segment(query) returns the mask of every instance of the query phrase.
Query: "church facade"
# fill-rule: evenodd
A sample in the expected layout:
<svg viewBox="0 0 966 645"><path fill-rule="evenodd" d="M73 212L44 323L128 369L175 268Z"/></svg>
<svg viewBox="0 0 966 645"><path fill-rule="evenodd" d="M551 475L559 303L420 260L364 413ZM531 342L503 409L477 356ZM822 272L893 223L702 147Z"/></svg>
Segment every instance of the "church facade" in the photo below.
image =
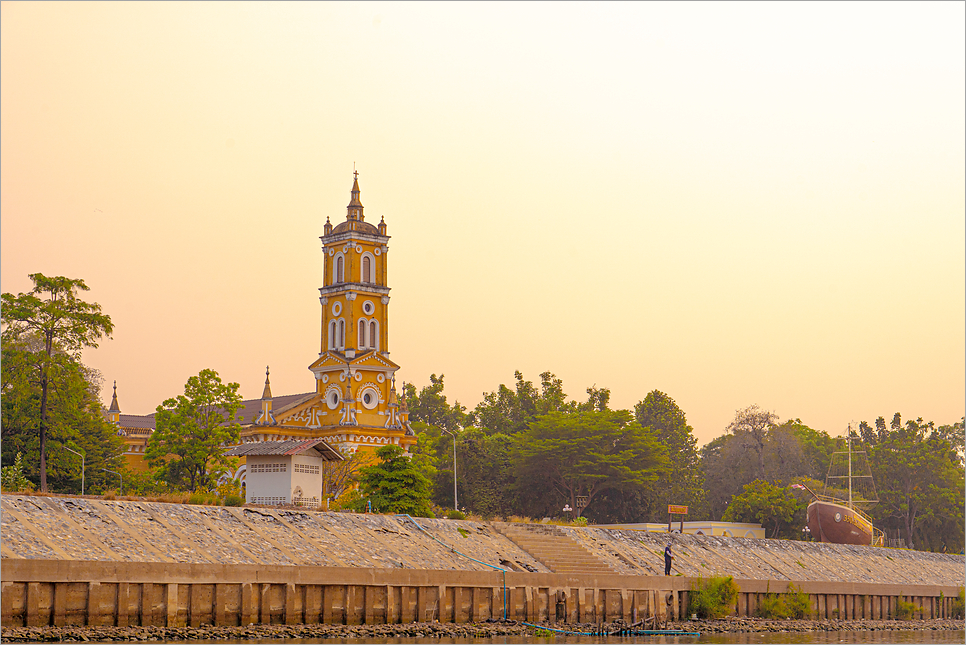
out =
<svg viewBox="0 0 966 645"><path fill-rule="evenodd" d="M273 396L268 371L262 397L243 401L238 417L242 420L241 443L303 439L320 439L347 455L359 450L372 451L386 445L399 445L406 453L417 441L409 423L405 402L398 399L394 377L399 366L389 358L389 336L388 235L384 218L376 226L365 220L357 172L355 174L345 221L333 225L328 217L321 238L324 268L323 285L319 288L322 313L321 336L318 358L307 367L314 376L314 390L301 394ZM143 454L154 425L154 415L137 416L121 414L115 391L111 407L104 415L116 426L126 445L125 457L132 469L146 469ZM244 480L244 465L236 474Z"/></svg>

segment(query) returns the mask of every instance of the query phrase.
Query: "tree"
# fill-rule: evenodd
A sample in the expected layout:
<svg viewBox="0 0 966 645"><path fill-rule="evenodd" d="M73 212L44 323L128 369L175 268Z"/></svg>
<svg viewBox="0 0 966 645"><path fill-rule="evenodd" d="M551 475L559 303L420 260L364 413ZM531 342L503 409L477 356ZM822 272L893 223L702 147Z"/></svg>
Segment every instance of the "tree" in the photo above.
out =
<svg viewBox="0 0 966 645"><path fill-rule="evenodd" d="M29 275L35 286L30 292L14 296L8 293L2 293L2 322L5 327L3 333L18 337L26 333L33 333L43 341L43 350L32 354L30 362L40 388L38 433L39 437L39 469L40 491L47 492L47 435L49 428L48 400L52 384L56 384L62 373L55 360L55 353L59 350L80 363L80 351L86 347L96 347L103 336L110 337L114 327L110 317L102 313L100 305L83 301L77 297L77 292L90 290L83 281L60 276L49 278L39 273Z"/></svg>
<svg viewBox="0 0 966 645"><path fill-rule="evenodd" d="M541 383L539 391L531 381L525 380L521 372L515 370L514 377L516 382L514 390L501 383L496 391L485 393L482 400L469 416L468 424L479 428L488 434L502 434L510 436L523 432L535 417L557 411L575 411L578 405L572 401L568 402L562 386L562 381L548 370L540 374ZM593 398L584 405L586 409L596 409L595 405L602 401L605 409L610 390L591 388L587 391Z"/></svg>
<svg viewBox="0 0 966 645"><path fill-rule="evenodd" d="M588 507L604 491L616 488L632 489L644 487L653 482L667 467L667 453L651 432L641 427L627 411L587 411L569 413L555 412L536 418L515 443L514 460L517 472L517 486L531 493L535 507L547 512L556 507L558 501L568 503L577 517L584 511L577 506L577 497L586 497Z"/></svg>
<svg viewBox="0 0 966 645"><path fill-rule="evenodd" d="M415 385L408 383L403 384L403 397L406 401L409 411L410 422L421 422L434 427L455 431L463 427L466 420L465 408L457 402L452 406L447 403L446 396L442 393L444 388L444 375L437 376L433 373L430 377L430 385L423 387L417 395Z"/></svg>
<svg viewBox="0 0 966 645"><path fill-rule="evenodd" d="M769 431L777 424L778 416L773 412L762 410L755 404L736 412L735 418L725 430L742 439L743 444L755 452L758 461L757 475L765 478L765 456L764 445Z"/></svg>
<svg viewBox="0 0 966 645"><path fill-rule="evenodd" d="M654 390L635 406L635 418L642 427L651 429L667 450L669 461L669 470L656 481L647 498L644 513L647 521L658 521L662 519L668 504L688 505L692 516L702 513L705 501L704 481L692 428L687 422L685 414L671 397L660 391Z"/></svg>
<svg viewBox="0 0 966 645"><path fill-rule="evenodd" d="M338 450L344 459L336 461L323 461L321 469L322 481L322 493L324 498L337 499L355 484L355 476L359 469L372 461L372 453L365 451L350 451L346 449Z"/></svg>
<svg viewBox="0 0 966 645"><path fill-rule="evenodd" d="M875 518L885 526L897 529L904 537L909 548L913 548L917 540L923 546L941 548L940 543L957 550L962 549L963 539L964 478L962 464L957 448L946 439L946 431L938 431L932 422L926 423L921 419L907 421L904 427L897 412L887 433L873 448L870 455L876 484L879 492L879 505L873 511ZM947 519L952 521L953 531L942 536L924 534L919 530L924 526L945 527Z"/></svg>
<svg viewBox="0 0 966 645"><path fill-rule="evenodd" d="M740 495L734 496L722 518L723 521L738 522L758 522L768 531L767 538L800 539L807 502L796 498L785 486L777 486L759 478L743 487L743 491Z"/></svg>
<svg viewBox="0 0 966 645"><path fill-rule="evenodd" d="M145 455L149 466L156 469L155 479L165 481L172 489L193 491L199 488L210 488L223 470L231 467L233 460L223 455L224 446L239 443L240 427L236 414L241 406L238 383L223 384L216 371L206 369L188 379L184 394L174 399L168 399L156 408L156 430L151 436Z"/></svg>
<svg viewBox="0 0 966 645"><path fill-rule="evenodd" d="M376 455L381 461L376 464L360 469L359 478L363 502L371 501L374 509L382 513L404 513L420 517L431 517L430 500L430 491L431 483L410 460L399 446L387 445L376 451Z"/></svg>
<svg viewBox="0 0 966 645"><path fill-rule="evenodd" d="M56 345L50 368L58 376L49 381L47 407L47 453L45 461L48 487L59 492L80 493L82 489L81 458L66 449L83 454L87 472L86 492L103 491L111 477L116 488L117 477L104 472L102 468L118 471L123 468L123 441L117 434L116 428L106 421L102 413L99 394L102 379L99 373L58 350ZM38 351L42 351L43 339L27 331L16 338L11 332L3 335L0 368L3 395L0 399L0 424L2 428L3 465L11 464L17 453L23 453L24 474L34 482L40 482L40 411L41 389L35 366Z"/></svg>

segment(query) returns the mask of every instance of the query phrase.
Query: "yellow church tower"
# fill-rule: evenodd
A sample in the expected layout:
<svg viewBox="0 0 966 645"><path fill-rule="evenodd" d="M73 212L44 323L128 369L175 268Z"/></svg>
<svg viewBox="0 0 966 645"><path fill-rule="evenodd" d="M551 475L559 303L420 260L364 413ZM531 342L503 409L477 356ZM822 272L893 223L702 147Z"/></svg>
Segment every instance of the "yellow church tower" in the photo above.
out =
<svg viewBox="0 0 966 645"><path fill-rule="evenodd" d="M320 356L309 367L315 377L315 392L283 403L281 409L275 409L267 376L258 419L241 433L243 442L299 438L324 438L329 443L350 452L360 449L374 450L386 444L400 445L405 451L417 441L408 421L408 413L398 400L394 384L398 365L389 358L388 310L390 299L387 275L389 237L384 219L377 226L365 221L364 208L361 199L357 171L355 173L346 220L333 226L327 217L321 239L324 259L323 285L319 290L322 309Z"/></svg>

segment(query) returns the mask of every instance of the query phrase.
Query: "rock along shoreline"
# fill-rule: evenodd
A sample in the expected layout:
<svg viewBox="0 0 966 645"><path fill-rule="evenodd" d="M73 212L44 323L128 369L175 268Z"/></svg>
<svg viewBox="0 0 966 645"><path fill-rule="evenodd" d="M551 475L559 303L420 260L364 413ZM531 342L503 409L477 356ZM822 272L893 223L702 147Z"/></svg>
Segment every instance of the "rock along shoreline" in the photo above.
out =
<svg viewBox="0 0 966 645"><path fill-rule="evenodd" d="M3 627L0 631L0 639L6 643L47 642L131 642L210 640L236 641L280 639L356 639L360 640L386 638L484 639L501 636L534 636L541 630L515 621L498 622L453 624L447 623L425 623L366 625L250 625L246 627L218 627L207 625L196 627L89 627L85 626L43 627ZM949 630L964 630L964 620L952 619L911 620L777 620L750 618L669 622L666 628L702 633L783 632ZM620 623L609 623L604 625L592 624L565 625L548 623L545 627L576 633L603 635L627 626Z"/></svg>

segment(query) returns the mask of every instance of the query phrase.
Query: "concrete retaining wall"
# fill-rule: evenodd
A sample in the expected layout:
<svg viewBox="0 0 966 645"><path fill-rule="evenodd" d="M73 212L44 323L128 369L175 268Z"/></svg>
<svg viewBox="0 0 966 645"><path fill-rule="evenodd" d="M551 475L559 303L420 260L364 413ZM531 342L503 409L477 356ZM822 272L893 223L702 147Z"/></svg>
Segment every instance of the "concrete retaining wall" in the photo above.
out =
<svg viewBox="0 0 966 645"><path fill-rule="evenodd" d="M329 624L372 624L433 621L460 623L506 617L531 622L570 623L607 622L620 618L630 623L653 615L662 621L667 610L673 619L686 610L691 578L681 577L535 573L452 571L299 566L207 565L198 564L4 559L2 570L2 622L3 626L82 625L160 625L175 626L324 623ZM816 618L890 618L900 597L923 608L918 618L948 617L958 588L954 586L882 584L802 581L798 586L810 596ZM738 579L741 592L734 613L752 616L763 594L786 591L787 582Z"/></svg>

